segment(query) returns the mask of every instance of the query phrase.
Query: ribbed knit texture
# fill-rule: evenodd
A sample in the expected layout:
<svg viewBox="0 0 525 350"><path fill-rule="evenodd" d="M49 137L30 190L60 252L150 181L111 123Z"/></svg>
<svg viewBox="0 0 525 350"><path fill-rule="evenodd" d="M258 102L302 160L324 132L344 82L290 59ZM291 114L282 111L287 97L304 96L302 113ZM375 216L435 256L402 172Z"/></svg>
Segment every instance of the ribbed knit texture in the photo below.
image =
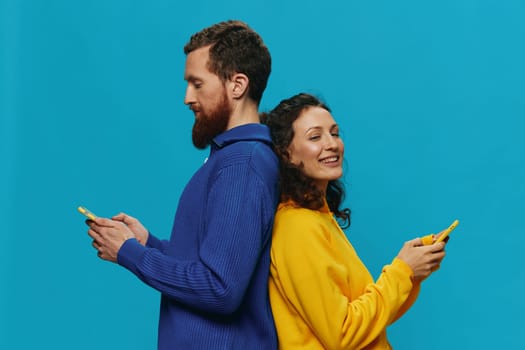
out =
<svg viewBox="0 0 525 350"><path fill-rule="evenodd" d="M296 208L281 203L276 215L271 252L271 277L269 283L270 298L278 335L280 349L289 350L360 349L373 350L385 350L391 348L386 335L386 328L406 311L414 303L419 291L419 284L414 285L411 280L412 272L409 266L400 259L395 258L390 265L386 265L375 283L373 278L338 225L327 205L319 210Z"/></svg>
<svg viewBox="0 0 525 350"><path fill-rule="evenodd" d="M277 341L268 297L269 251L274 214L278 200L277 182L278 176L278 161L271 149L271 141L267 127L259 124L249 124L229 130L215 138L207 162L196 172L182 193L176 213L170 241L163 241L151 235L145 248L133 239L126 241L119 252L118 263L130 270L146 283L162 293L159 326L158 348L162 350L183 349L277 349Z"/></svg>

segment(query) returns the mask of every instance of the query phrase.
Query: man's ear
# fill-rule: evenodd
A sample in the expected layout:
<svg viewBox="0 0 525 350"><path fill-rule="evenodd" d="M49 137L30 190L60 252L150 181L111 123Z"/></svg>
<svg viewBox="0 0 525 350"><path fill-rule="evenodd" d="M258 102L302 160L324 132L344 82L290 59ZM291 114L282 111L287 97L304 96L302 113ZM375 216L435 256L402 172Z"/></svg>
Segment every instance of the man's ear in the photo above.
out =
<svg viewBox="0 0 525 350"><path fill-rule="evenodd" d="M238 73L234 74L230 81L231 81L232 85L232 97L235 99L239 99L243 97L248 90L249 80L247 76L245 74L241 73Z"/></svg>

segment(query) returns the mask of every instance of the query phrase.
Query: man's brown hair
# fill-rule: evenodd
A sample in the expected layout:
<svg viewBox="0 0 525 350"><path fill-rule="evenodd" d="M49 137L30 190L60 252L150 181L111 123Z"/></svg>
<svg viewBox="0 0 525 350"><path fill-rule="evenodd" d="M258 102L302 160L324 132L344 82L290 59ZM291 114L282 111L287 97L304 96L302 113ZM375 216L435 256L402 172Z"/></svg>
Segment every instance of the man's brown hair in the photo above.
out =
<svg viewBox="0 0 525 350"><path fill-rule="evenodd" d="M269 51L263 42L261 37L244 22L236 20L230 20L215 24L192 35L189 41L184 47L184 52L186 55L197 49L211 45L209 53L210 57L208 64L208 69L219 77L223 81L230 79L236 73L243 73L249 78L248 95L258 105L261 99L267 83L271 70L271 57Z"/></svg>

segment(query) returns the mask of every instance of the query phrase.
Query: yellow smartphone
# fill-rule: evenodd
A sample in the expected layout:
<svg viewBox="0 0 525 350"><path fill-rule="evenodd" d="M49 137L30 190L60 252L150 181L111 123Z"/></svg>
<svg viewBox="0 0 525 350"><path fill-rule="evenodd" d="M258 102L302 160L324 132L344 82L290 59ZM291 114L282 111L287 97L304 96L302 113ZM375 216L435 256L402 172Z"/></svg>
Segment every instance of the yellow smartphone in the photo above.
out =
<svg viewBox="0 0 525 350"><path fill-rule="evenodd" d="M448 228L438 233L438 237L436 241L434 242L437 243L443 241L457 226L459 223L458 219L457 221L456 219Z"/></svg>
<svg viewBox="0 0 525 350"><path fill-rule="evenodd" d="M91 212L91 211L86 208L82 206L79 206L78 209L79 212L87 217L87 218L91 220L95 220L97 216Z"/></svg>

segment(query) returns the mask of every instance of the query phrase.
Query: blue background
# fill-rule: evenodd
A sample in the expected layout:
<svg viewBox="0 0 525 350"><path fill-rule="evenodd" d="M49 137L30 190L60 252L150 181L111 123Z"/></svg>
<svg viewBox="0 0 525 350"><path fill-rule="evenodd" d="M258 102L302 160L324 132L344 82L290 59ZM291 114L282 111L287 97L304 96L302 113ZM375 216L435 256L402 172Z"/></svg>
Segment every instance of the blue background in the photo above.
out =
<svg viewBox="0 0 525 350"><path fill-rule="evenodd" d="M0 349L155 349L159 295L121 267L97 259L77 205L84 205L103 217L122 211L138 217L155 234L167 239L181 189L208 154L193 148L190 139L193 115L183 104L184 89L183 72L185 57L181 49L191 34L215 22L231 18L243 19L261 34L273 54L273 72L260 109L268 110L284 98L301 91L318 94L328 102L342 127L346 150L347 203L353 210L353 225L346 233L375 277L396 254L405 240L442 229L458 218L461 222L448 245L447 256L440 270L425 282L420 298L408 314L388 331L396 349L498 349L522 347L525 282L523 263L525 192L525 87L524 4L521 0L357 1L274 0L261 2L207 0L183 3L169 0L132 1L0 0L0 223Z"/></svg>

